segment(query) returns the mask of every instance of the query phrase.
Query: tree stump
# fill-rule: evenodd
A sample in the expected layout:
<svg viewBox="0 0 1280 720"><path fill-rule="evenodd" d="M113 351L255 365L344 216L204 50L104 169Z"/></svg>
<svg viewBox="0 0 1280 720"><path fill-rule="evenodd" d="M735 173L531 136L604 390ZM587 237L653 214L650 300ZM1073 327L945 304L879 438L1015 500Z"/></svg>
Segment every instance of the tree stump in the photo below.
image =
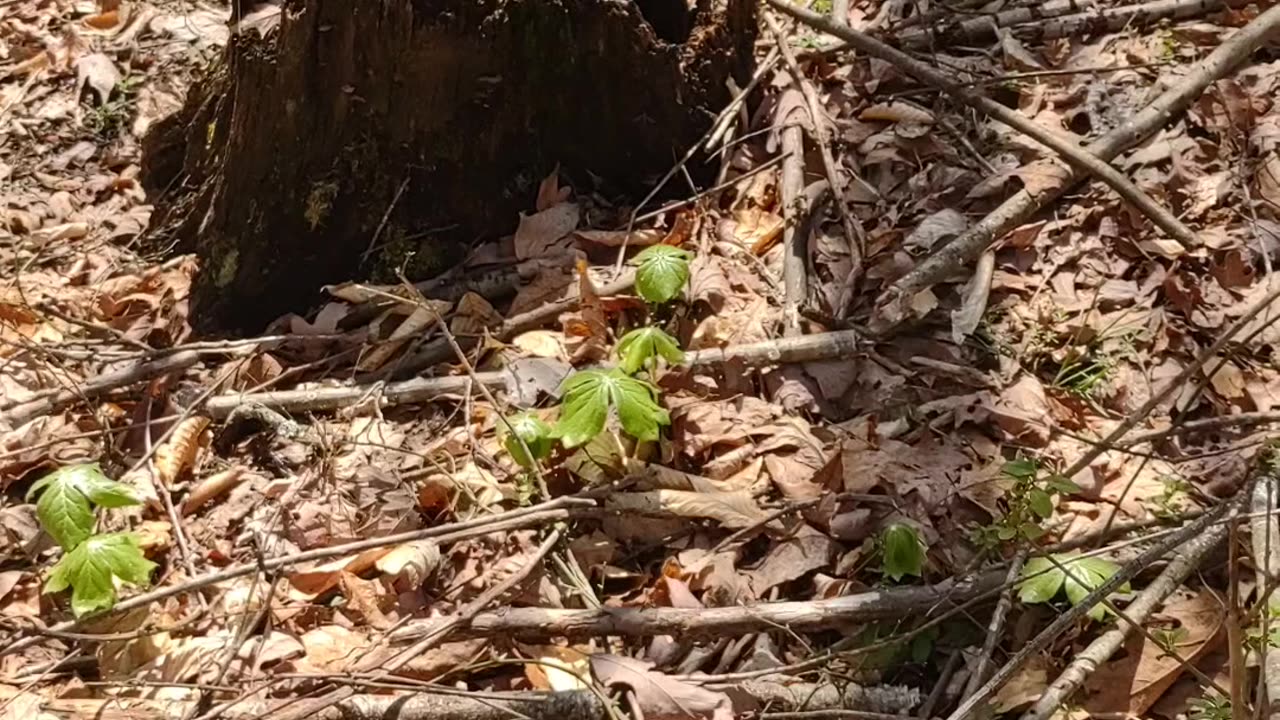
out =
<svg viewBox="0 0 1280 720"><path fill-rule="evenodd" d="M197 252L202 267L193 292L193 319L199 329L253 331L285 311L302 311L316 302L322 285L369 274L379 258L362 259L371 244L414 252L419 276L449 268L470 241L514 230L520 210L530 210L539 180L558 165L572 178L591 178L619 192L640 194L702 135L730 97L727 80L748 81L757 24L754 0L621 0L285 0L272 28L243 24L234 32L223 65L190 92L184 109L147 137L144 179L156 198L150 242Z"/></svg>

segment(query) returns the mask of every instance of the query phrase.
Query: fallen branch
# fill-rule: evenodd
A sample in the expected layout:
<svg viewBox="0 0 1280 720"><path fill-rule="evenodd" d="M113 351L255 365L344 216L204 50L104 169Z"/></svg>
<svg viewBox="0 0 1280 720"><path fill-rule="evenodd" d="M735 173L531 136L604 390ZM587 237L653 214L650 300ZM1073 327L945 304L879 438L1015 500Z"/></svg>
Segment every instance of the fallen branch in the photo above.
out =
<svg viewBox="0 0 1280 720"><path fill-rule="evenodd" d="M1244 5L1238 0L1229 3L1222 0L1158 0L1114 7L1102 7L1100 0L1051 0L1038 4L1033 3L993 13L971 13L927 29L919 29L899 34L896 43L908 49L987 41L994 38L1000 28L1009 28L1025 41L1056 38L1088 31L1113 31L1125 27L1141 27L1166 19L1185 19L1206 14L1230 5Z"/></svg>
<svg viewBox="0 0 1280 720"><path fill-rule="evenodd" d="M552 531L535 552L520 568L470 602L452 616L434 619L423 637L412 646L400 652L393 658L383 663L372 679L384 681L410 662L441 642L456 629L469 623L486 607L502 597L515 587L523 583L535 569L541 567L543 561L562 537L561 529ZM336 689L324 697L302 702L282 715L280 720L303 720L316 715L326 709L356 696L355 686L348 685Z"/></svg>
<svg viewBox="0 0 1280 720"><path fill-rule="evenodd" d="M775 630L781 626L795 632L812 632L879 620L941 613L949 607L993 591L1003 584L1006 572L996 571L965 580L949 580L933 586L892 588L821 600L761 603L752 605L692 609L671 607L578 609L524 608L507 608L478 615L456 634L460 637L504 637L530 641L559 637L574 638L608 636L643 637L661 635L684 637L722 637ZM408 625L390 634L392 641L412 640L435 626L432 621Z"/></svg>
<svg viewBox="0 0 1280 720"><path fill-rule="evenodd" d="M431 401L447 394L468 392L477 382L490 389L509 390L516 380L509 371L476 372L473 379L467 376L448 376L436 378L417 378L391 383L252 393L227 394L210 398L203 407L203 413L214 419L224 419L240 406L254 404L276 411L297 413L333 410L369 401L380 407ZM858 352L864 345L859 331L847 330L686 352L685 365L695 367L738 360L752 367L838 358ZM449 345L442 339L445 348Z"/></svg>
<svg viewBox="0 0 1280 720"><path fill-rule="evenodd" d="M1154 442L1175 436L1228 428L1280 423L1280 411L1263 411L1261 412L1251 412L1205 418L1183 422L1162 430L1153 431L1129 436L1116 444L1117 447L1125 448L1150 442Z"/></svg>
<svg viewBox="0 0 1280 720"><path fill-rule="evenodd" d="M441 545L500 531L540 526L573 517L576 511L592 507L595 502L581 497L565 496L543 503L491 516L306 551L292 555L269 558L262 561L236 565L174 585L159 588L122 600L107 612L57 623L48 627L46 632L63 633L75 630L87 621L144 607L161 600L214 585L261 571L268 572L312 561L350 556L363 551L431 538ZM36 635L13 641L0 648L0 657L17 652L42 641L44 636Z"/></svg>
<svg viewBox="0 0 1280 720"><path fill-rule="evenodd" d="M1099 636L1083 651L1076 655L1030 710L1022 716L1022 720L1046 720L1083 685L1089 674L1103 664L1120 649L1135 627L1127 622L1119 622L1116 626ZM1182 584L1199 566L1206 556L1221 544L1227 533L1229 523L1218 523L1210 527L1183 548L1156 579L1143 589L1125 609L1125 616L1136 623L1143 623L1168 596Z"/></svg>
<svg viewBox="0 0 1280 720"><path fill-rule="evenodd" d="M307 717L311 720L513 720L607 720L611 718L596 693L589 690L550 692L449 692L442 690L423 690L394 695L356 694ZM783 683L766 681L747 681L724 688L734 700L736 714L769 710L758 715L762 718L774 717L777 710L834 711L851 720L893 720L911 709L919 694L908 688L897 686L862 687L851 683ZM176 720L182 717L191 702L129 698L107 699L45 699L32 695L37 705L29 706L38 716L40 711L71 720ZM228 720L255 720L297 705L296 700L243 702L219 716Z"/></svg>
<svg viewBox="0 0 1280 720"><path fill-rule="evenodd" d="M770 4L804 23L847 41L856 49L889 63L919 80L941 89L970 106L1048 147L1077 169L1074 174L1064 167L1062 172L1066 176L1089 174L1101 180L1135 207L1167 234L1188 249L1196 247L1200 244L1195 233L1168 210L1158 203L1107 162L1116 155L1102 158L1092 150L1093 146L1082 148L1073 141L1053 132L1013 110L960 83L950 76L857 30L835 24L821 15L795 7L782 0L769 0Z"/></svg>
<svg viewBox="0 0 1280 720"><path fill-rule="evenodd" d="M0 423L7 423L15 427L82 400L92 400L129 385L190 368L199 362L201 356L195 352L181 352L156 359L138 362L120 370L96 376L73 388L60 391L52 396L29 401L16 405L0 416Z"/></svg>
<svg viewBox="0 0 1280 720"><path fill-rule="evenodd" d="M1253 487L1250 502L1251 516L1249 520L1251 547L1259 592L1265 602L1261 603L1258 624L1263 638L1269 638L1280 610L1280 596L1275 592L1277 583L1280 579L1280 526L1275 513L1280 494L1280 480L1271 469L1267 467ZM1266 697L1268 706L1262 709L1266 717L1273 717L1280 709L1280 654L1271 648L1270 643L1262 643L1260 648L1261 658L1259 664L1259 698Z"/></svg>
<svg viewBox="0 0 1280 720"><path fill-rule="evenodd" d="M1012 196L982 220L940 249L895 283L881 298L872 326L877 332L886 332L912 316L911 299L931 286L944 280L958 268L972 263L995 241L1030 218L1085 177L1083 173L1069 171L1052 183L1032 193L1024 189ZM1208 86L1234 69L1265 43L1280 25L1280 6L1275 6L1263 13L1217 48L1177 84L1164 92L1126 122L1087 146L1088 153L1107 163L1141 143L1168 123L1172 117L1186 110Z"/></svg>
<svg viewBox="0 0 1280 720"><path fill-rule="evenodd" d="M494 336L505 341L523 332L534 329L554 320L562 313L575 309L579 303L579 297L575 295L541 305L533 309L506 319L494 332ZM396 362L385 372L380 372L361 380L376 380L388 377L406 377L437 364L455 359L454 351L446 339L442 337L432 340L412 354ZM625 293L634 286L634 271L627 270L618 278L597 288L598 294L605 296ZM478 345L479 339L462 337L457 340L466 350Z"/></svg>

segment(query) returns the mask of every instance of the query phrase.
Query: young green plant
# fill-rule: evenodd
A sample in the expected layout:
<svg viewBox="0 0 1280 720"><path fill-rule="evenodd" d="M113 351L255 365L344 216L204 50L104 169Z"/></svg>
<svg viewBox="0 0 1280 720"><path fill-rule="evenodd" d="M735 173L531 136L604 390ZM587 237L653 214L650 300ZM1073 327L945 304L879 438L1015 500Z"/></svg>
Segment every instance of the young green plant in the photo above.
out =
<svg viewBox="0 0 1280 720"><path fill-rule="evenodd" d="M140 504L139 500L129 486L110 480L96 463L66 466L38 480L27 493L28 500L38 493L37 515L42 527L63 548L63 554L46 579L44 590L48 594L72 589L72 610L77 617L113 607L116 601L116 582L145 587L156 565L143 556L136 537L130 533L95 534L95 507L113 508Z"/></svg>

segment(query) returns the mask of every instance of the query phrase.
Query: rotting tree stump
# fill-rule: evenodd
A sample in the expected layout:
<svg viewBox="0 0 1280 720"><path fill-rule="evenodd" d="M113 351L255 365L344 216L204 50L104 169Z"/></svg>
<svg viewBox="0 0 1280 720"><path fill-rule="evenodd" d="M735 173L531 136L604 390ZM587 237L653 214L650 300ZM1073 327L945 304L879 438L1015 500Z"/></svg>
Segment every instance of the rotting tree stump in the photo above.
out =
<svg viewBox="0 0 1280 720"><path fill-rule="evenodd" d="M598 183L614 192L638 194L701 136L730 97L727 80L748 81L756 29L755 0L731 0L598 0L285 0L271 29L239 27L228 44L224 64L193 88L182 111L152 131L145 144L144 180L156 199L149 244L197 252L202 266L193 294L193 316L199 329L254 331L283 312L304 310L318 300L322 284L368 275L380 258L361 259L374 239L404 256L414 251L419 276L446 269L470 241L514 230L520 210L530 210L538 182L558 164L568 177Z"/></svg>

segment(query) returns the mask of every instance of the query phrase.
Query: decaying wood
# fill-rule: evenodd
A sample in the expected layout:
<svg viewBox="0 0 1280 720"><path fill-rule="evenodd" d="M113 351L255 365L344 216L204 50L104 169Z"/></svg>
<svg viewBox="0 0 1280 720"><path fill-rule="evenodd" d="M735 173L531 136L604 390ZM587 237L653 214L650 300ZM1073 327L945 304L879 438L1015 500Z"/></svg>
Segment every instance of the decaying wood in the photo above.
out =
<svg viewBox="0 0 1280 720"><path fill-rule="evenodd" d="M409 275L435 275L457 261L476 236L499 236L515 230L519 212L530 210L538 182L558 165L568 178L599 178L611 187L639 195L647 177L669 168L672 155L694 144L729 98L726 79L745 84L751 75L757 4L749 0L709 0L696 9L669 2L494 0L366 0L297 0L265 38L256 31L235 32L218 75L195 85L183 112L155 129L143 181L157 193L151 243L188 242L202 260L192 292L192 318L201 328L255 330L273 318L313 302L315 288L378 269L393 270L412 259ZM376 253L363 268L359 262L374 237L395 253ZM715 169L694 167L691 173L710 175Z"/></svg>
<svg viewBox="0 0 1280 720"><path fill-rule="evenodd" d="M1275 514L1280 501L1280 477L1269 468L1265 468L1253 487L1251 495L1249 524L1252 555L1257 577L1257 586L1265 599L1255 622L1262 632L1262 637L1270 637L1280 619L1280 595L1277 586L1280 581L1280 522ZM1280 711L1280 653L1268 643L1263 643L1260 650L1262 656L1259 665L1259 697L1266 697L1268 704L1262 710L1264 717L1275 717Z"/></svg>
<svg viewBox="0 0 1280 720"><path fill-rule="evenodd" d="M911 301L917 294L946 279L957 269L971 264L996 240L1025 222L1085 177L1082 172L1072 171L1032 193L1024 189L1015 194L975 225L941 248L894 284L882 297L872 325L877 332L887 332L913 316ZM1087 146L1087 150L1102 161L1108 162L1141 143L1190 106L1209 85L1228 74L1260 47L1280 28L1280 6L1275 6L1260 15L1213 51L1185 77L1153 100L1126 122Z"/></svg>

